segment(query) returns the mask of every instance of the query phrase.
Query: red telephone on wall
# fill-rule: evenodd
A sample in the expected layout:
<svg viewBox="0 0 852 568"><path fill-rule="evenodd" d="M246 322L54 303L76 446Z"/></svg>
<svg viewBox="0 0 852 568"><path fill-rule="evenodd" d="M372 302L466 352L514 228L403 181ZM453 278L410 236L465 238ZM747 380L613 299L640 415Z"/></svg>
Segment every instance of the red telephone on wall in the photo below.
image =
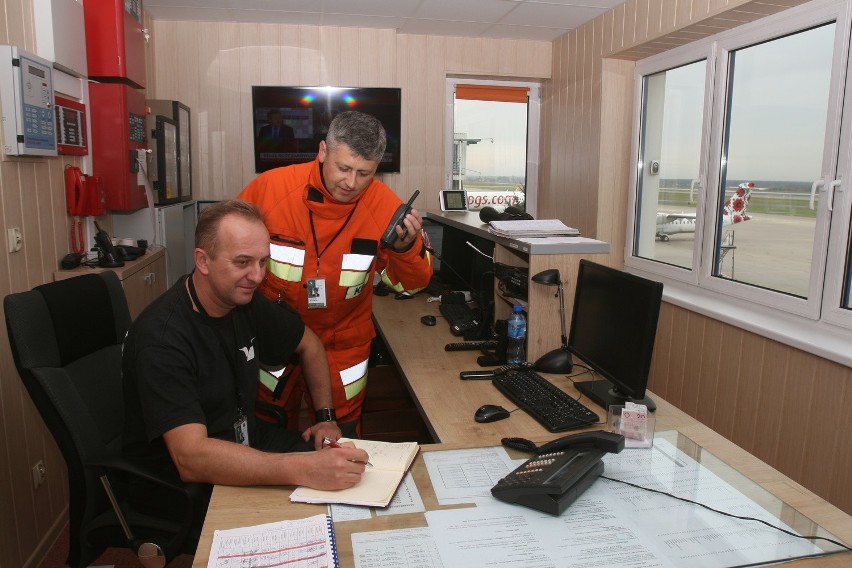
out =
<svg viewBox="0 0 852 568"><path fill-rule="evenodd" d="M79 168L70 164L65 166L65 183L67 212L72 218L70 233L72 252L81 256L85 250L85 245L83 241L83 226L80 217L87 216L96 216L103 215L105 211L105 194L99 177L83 175Z"/></svg>
<svg viewBox="0 0 852 568"><path fill-rule="evenodd" d="M77 166L66 165L65 170L65 179L67 210L69 215L73 217L86 216L96 216L103 215L105 210L105 196L101 186L99 178L92 176L85 176Z"/></svg>

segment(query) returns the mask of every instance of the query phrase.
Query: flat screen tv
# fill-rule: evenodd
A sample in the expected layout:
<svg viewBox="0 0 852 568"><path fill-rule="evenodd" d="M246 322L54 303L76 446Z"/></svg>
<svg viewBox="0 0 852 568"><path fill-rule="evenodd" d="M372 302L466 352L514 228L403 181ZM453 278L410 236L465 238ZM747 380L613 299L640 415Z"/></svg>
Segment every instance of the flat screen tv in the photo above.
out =
<svg viewBox="0 0 852 568"><path fill-rule="evenodd" d="M387 139L386 152L378 167L378 172L400 172L401 98L401 88L359 88L319 87L252 86L252 106L255 166L258 173L273 168L311 161L316 157L319 142L325 138L328 127L335 115L345 110L357 110L374 116L380 120L386 131Z"/></svg>
<svg viewBox="0 0 852 568"><path fill-rule="evenodd" d="M604 408L614 405L623 405L628 401L646 405L649 411L655 410L655 404L645 393L653 352L663 288L663 284L581 258L577 279L573 312L568 342L568 350L588 365L601 379L574 383L577 389Z"/></svg>

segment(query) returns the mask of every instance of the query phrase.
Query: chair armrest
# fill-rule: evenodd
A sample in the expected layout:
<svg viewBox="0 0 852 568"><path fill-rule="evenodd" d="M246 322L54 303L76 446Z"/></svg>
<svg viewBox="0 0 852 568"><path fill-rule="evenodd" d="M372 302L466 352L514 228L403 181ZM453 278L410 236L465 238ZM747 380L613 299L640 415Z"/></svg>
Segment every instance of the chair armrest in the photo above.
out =
<svg viewBox="0 0 852 568"><path fill-rule="evenodd" d="M107 473L111 471L129 474L138 478L158 485L175 492L189 500L190 496L185 485L180 484L164 479L159 474L131 462L122 457L114 457L107 456L99 458L93 459L88 462L87 466L94 469L99 468L105 469Z"/></svg>

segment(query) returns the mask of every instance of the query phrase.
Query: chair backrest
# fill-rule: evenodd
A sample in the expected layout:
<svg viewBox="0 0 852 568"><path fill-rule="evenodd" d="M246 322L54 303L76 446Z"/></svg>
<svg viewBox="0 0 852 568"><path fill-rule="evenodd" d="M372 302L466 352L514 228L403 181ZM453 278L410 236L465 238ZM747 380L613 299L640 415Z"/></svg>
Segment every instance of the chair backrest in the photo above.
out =
<svg viewBox="0 0 852 568"><path fill-rule="evenodd" d="M68 467L70 508L71 558L81 545L75 541L83 525L109 507L97 476L84 465L91 458L120 455L124 408L121 374L121 347L131 320L124 292L114 271L106 271L44 284L31 291L11 294L4 298L5 317L11 349L18 372L39 413L58 444Z"/></svg>

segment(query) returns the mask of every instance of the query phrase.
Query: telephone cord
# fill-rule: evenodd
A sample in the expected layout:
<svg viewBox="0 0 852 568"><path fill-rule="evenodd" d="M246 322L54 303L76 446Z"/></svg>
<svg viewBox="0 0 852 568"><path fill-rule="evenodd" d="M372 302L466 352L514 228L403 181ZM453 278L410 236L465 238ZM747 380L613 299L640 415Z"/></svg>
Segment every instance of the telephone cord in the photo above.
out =
<svg viewBox="0 0 852 568"><path fill-rule="evenodd" d="M83 241L83 223L79 216L74 216L71 221L70 236L72 252L81 256L84 253L85 249Z"/></svg>
<svg viewBox="0 0 852 568"><path fill-rule="evenodd" d="M750 521L755 521L793 537L808 540L822 540L831 543L848 551L852 551L852 548L844 543L827 537L800 535L757 518L737 515L716 509L702 503L667 492L636 484L623 480L601 475L600 479L621 483L635 488L671 497L684 502L695 505L716 513L736 519Z"/></svg>

